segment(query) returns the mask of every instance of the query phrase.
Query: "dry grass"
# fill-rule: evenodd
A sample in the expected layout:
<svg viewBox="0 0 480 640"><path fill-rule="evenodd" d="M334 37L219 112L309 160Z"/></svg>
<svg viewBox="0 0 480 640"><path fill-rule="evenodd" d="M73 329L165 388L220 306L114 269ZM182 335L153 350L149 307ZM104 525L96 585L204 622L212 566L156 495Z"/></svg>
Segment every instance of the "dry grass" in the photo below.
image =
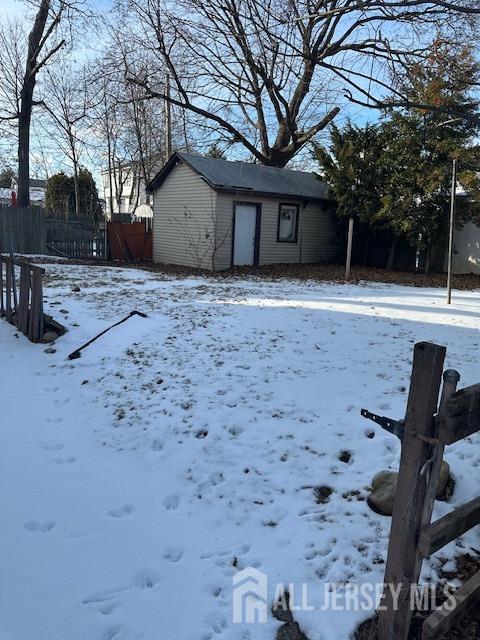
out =
<svg viewBox="0 0 480 640"><path fill-rule="evenodd" d="M452 630L442 636L442 640L478 640L480 636L479 606L477 601L466 614L461 617ZM480 571L480 557L466 554L456 558L456 571L447 573L441 573L441 578L449 580L457 578L463 583L470 579L478 571ZM354 633L353 640L379 640L378 635L377 616L367 620L360 625ZM416 611L413 617L408 640L422 640L422 626L425 619L432 612L428 611ZM437 605L439 607L442 603L438 598ZM440 588L439 593L443 590Z"/></svg>
<svg viewBox="0 0 480 640"><path fill-rule="evenodd" d="M68 263L125 268L141 268L170 277L183 277L200 276L213 279L236 278L257 278L274 281L286 278L291 279L341 283L345 283L344 267L337 265L305 264L285 264L265 265L258 267L238 267L220 272L216 272L175 265L166 265L149 262L145 263L131 263L109 262L97 260L82 261L78 260L72 260ZM428 274L413 272L391 271L366 267L353 266L350 281L356 283L364 281L369 282L388 283L419 287L446 288L446 274ZM480 275L454 275L453 280L453 288L459 290L469 290L480 289ZM48 258L34 259L35 263L49 262Z"/></svg>

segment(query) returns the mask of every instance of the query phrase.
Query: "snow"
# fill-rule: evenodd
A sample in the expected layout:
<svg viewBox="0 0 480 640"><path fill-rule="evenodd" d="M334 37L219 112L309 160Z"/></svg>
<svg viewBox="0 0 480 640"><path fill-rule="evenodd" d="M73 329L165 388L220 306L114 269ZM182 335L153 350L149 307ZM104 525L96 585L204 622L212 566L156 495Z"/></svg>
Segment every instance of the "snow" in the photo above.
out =
<svg viewBox="0 0 480 640"><path fill-rule="evenodd" d="M414 342L427 340L448 346L446 366L461 370L461 387L478 382L480 292L454 292L454 305L446 307L444 290L381 285L345 285L290 281L176 279L141 270L71 265L54 262L46 265L46 310L68 326L69 332L55 343L55 354L45 353L45 345L32 345L9 324L0 321L0 343L2 352L0 458L0 601L1 637L10 640L148 640L273 639L280 624L270 616L267 624L232 623L232 577L236 569L253 566L268 574L270 590L278 582L308 585L309 603L315 605L326 583L382 582L391 519L372 513L365 500L371 479L380 469L398 469L399 441L359 416L361 407L399 419L404 415ZM436 502L434 518L480 494L478 435L447 448L446 455L457 484L451 504ZM295 616L311 640L344 640L369 611L296 611ZM463 536L461 549L452 543L425 565L424 578L435 578L439 563L480 545L478 530ZM148 314L148 318L133 317L88 347L78 360L68 361L66 355L135 308ZM328 503L317 504L312 488L325 485L334 489ZM343 450L353 454L348 464L338 459Z"/></svg>

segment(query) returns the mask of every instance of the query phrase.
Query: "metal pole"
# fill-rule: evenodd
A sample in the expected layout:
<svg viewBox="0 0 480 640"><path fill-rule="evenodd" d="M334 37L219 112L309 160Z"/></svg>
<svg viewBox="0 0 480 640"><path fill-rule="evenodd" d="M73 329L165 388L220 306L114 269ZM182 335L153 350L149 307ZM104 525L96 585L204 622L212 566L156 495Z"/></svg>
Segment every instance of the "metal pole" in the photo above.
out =
<svg viewBox="0 0 480 640"><path fill-rule="evenodd" d="M169 98L170 98L170 76L167 72L165 82L165 94L166 98L165 103L165 160L166 163L170 157L172 152L171 129L171 106Z"/></svg>
<svg viewBox="0 0 480 640"><path fill-rule="evenodd" d="M354 218L350 216L349 220L348 233L347 248L346 263L345 280L348 282L350 278L351 262L352 247L353 241L353 236Z"/></svg>
<svg viewBox="0 0 480 640"><path fill-rule="evenodd" d="M108 259L108 224L107 215L107 211L105 208L104 221L104 260L107 261Z"/></svg>
<svg viewBox="0 0 480 640"><path fill-rule="evenodd" d="M453 162L451 195L449 231L448 264L447 275L447 304L451 304L452 274L453 248L454 227L455 221L456 188L457 176L457 159L454 157Z"/></svg>

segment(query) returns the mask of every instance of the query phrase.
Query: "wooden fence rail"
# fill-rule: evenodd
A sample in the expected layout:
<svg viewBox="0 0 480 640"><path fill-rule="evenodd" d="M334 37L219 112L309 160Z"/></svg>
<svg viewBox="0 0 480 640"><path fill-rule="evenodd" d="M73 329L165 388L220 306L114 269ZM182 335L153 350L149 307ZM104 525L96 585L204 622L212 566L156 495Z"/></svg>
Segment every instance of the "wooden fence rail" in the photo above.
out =
<svg viewBox="0 0 480 640"><path fill-rule="evenodd" d="M0 252L19 254L51 254L74 258L104 258L105 254L104 233L96 227L94 220L90 217L84 216L68 218L54 217L46 217L45 209L38 207L23 208L0 205Z"/></svg>
<svg viewBox="0 0 480 640"><path fill-rule="evenodd" d="M9 253L9 252L31 254L44 254L46 250L46 233L45 214L44 209L39 207L21 208L6 206L0 206L0 252Z"/></svg>
<svg viewBox="0 0 480 640"><path fill-rule="evenodd" d="M437 405L446 351L445 347L427 343L417 343L415 347L410 388L405 419L401 422L377 416L363 409L361 414L372 419L390 432L395 432L403 441L384 582L386 586L378 618L378 640L407 640L412 616L412 589L416 589L420 575L423 560L480 523L480 497L461 506L434 523L431 520L437 484L445 446L467 437L480 429L480 383L456 392L460 374L452 369L443 373L443 385L438 412ZM422 640L436 640L448 631L465 610L480 599L480 572L479 572L453 595L455 607L450 602L436 609L423 623Z"/></svg>
<svg viewBox="0 0 480 640"><path fill-rule="evenodd" d="M0 315L15 326L33 342L42 342L44 333L43 290L42 278L45 270L26 261L9 256L0 255ZM20 271L18 279L15 267L19 267Z"/></svg>

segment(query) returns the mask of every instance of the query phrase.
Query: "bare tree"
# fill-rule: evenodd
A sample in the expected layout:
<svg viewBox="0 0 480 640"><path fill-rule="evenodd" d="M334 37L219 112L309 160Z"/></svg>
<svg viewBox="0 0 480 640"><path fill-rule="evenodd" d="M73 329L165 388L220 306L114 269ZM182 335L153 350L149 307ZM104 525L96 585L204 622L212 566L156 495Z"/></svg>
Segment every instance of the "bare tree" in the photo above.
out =
<svg viewBox="0 0 480 640"><path fill-rule="evenodd" d="M35 10L32 26L27 38L19 24L9 23L0 38L9 42L12 47L8 51L2 46L0 56L1 86L6 76L8 84L12 91L7 103L10 108L0 114L0 120L17 120L18 141L18 206L29 206L30 132L33 108L43 102L34 98L39 72L52 62L56 53L66 45L67 37L62 32L60 27L63 22L69 22L73 12L82 4L82 0L31 0L27 5ZM13 65L8 69L10 59Z"/></svg>
<svg viewBox="0 0 480 640"><path fill-rule="evenodd" d="M25 48L26 36L21 22L17 19L6 21L0 29L0 103L1 107L0 116L0 132L3 137L10 139L14 138L14 132L20 108L20 100L22 69L25 56Z"/></svg>
<svg viewBox="0 0 480 640"><path fill-rule="evenodd" d="M91 112L93 128L103 142L108 170L109 211L111 215L114 210L114 202L120 203L128 183L129 211L134 213L143 198L145 188L164 163L165 129L164 104L157 101L144 101L142 89L125 81L125 58L123 54L123 39L117 37L122 27L116 25L112 30L112 45L95 64L92 70L92 85L97 93L101 93L101 103ZM146 62L141 52L138 52L134 62L136 68L145 68ZM179 128L175 124L174 131Z"/></svg>
<svg viewBox="0 0 480 640"><path fill-rule="evenodd" d="M123 11L133 11L138 20L130 20L128 81L143 89L145 99L168 100L174 105L195 114L226 134L231 142L241 143L257 161L268 165L283 166L307 143L336 117L345 101L376 108L410 104L390 79L395 70L415 61L426 63L433 32L442 27L454 37L472 26L480 12L478 0L221 0L123 0ZM139 69L134 65L135 53L140 48L149 50L159 69L166 65L172 80L172 93L168 97L155 69Z"/></svg>
<svg viewBox="0 0 480 640"><path fill-rule="evenodd" d="M219 229L214 203L212 199L209 206L206 219L203 211L201 216L197 216L194 211L185 206L182 217L176 217L170 218L170 222L177 227L184 241L186 250L192 259L197 269L208 268L215 271L217 264L217 259L218 253L231 239L233 219L225 229Z"/></svg>
<svg viewBox="0 0 480 640"><path fill-rule="evenodd" d="M80 170L80 159L85 146L85 138L87 134L86 124L88 111L92 106L93 95L88 91L87 82L83 69L75 69L70 63L58 68L48 69L44 86L44 106L49 116L44 127L44 133L52 139L66 157L73 169L74 187L75 194L74 203L76 216L81 215L79 178Z"/></svg>

